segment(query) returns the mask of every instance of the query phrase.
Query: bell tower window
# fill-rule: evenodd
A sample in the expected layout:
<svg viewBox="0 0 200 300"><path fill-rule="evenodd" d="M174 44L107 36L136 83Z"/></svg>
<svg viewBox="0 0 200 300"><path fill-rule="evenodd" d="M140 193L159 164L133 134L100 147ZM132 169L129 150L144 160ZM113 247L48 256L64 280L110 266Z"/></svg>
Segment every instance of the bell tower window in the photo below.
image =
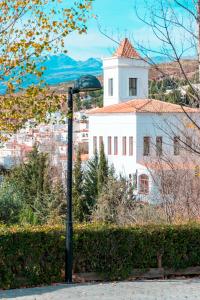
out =
<svg viewBox="0 0 200 300"><path fill-rule="evenodd" d="M137 78L129 78L129 96L137 96Z"/></svg>

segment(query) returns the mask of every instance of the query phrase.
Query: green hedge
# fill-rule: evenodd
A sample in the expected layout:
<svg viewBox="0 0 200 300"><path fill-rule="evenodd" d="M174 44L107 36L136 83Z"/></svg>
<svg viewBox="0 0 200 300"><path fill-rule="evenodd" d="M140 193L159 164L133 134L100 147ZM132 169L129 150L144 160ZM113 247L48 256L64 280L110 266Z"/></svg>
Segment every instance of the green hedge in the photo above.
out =
<svg viewBox="0 0 200 300"><path fill-rule="evenodd" d="M74 231L74 268L75 272L97 272L104 275L105 279L119 279L126 278L130 273L133 268L140 268L145 269L151 267L157 267L157 257L158 253L163 255L162 262L164 267L175 268L182 268L196 266L200 265L200 225L194 225L168 226L155 226L133 227L121 228L102 225L100 226L95 225L76 227ZM0 227L0 288L13 288L21 286L31 286L63 281L64 257L64 253L65 241L63 228L57 227L27 227L26 228L14 227L8 228L4 227Z"/></svg>

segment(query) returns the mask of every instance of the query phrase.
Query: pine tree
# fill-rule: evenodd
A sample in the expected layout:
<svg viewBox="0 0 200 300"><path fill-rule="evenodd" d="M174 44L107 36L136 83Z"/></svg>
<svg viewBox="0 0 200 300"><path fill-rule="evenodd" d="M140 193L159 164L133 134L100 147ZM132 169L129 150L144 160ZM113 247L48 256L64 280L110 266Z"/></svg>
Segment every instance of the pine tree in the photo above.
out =
<svg viewBox="0 0 200 300"><path fill-rule="evenodd" d="M85 207L83 193L83 173L82 166L80 149L78 149L76 155L76 161L74 166L73 175L73 213L75 221L79 222L83 222L85 217Z"/></svg>
<svg viewBox="0 0 200 300"><path fill-rule="evenodd" d="M98 173L98 193L101 193L102 190L107 181L107 180L109 173L108 161L107 161L104 150L104 145L105 144L101 143L100 150L99 158Z"/></svg>
<svg viewBox="0 0 200 300"><path fill-rule="evenodd" d="M96 152L94 156L88 161L85 172L84 173L84 196L86 205L87 215L89 217L94 206L95 206L98 195L98 164L99 160L97 152Z"/></svg>

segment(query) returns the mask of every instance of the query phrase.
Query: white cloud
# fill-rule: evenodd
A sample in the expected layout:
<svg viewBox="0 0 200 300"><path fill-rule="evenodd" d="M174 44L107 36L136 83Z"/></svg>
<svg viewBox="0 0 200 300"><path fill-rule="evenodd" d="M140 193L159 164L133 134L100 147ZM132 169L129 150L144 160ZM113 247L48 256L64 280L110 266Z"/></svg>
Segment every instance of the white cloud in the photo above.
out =
<svg viewBox="0 0 200 300"><path fill-rule="evenodd" d="M104 56L109 56L110 54L113 50L115 45L114 44L111 40L103 36L98 30L90 29L87 34L84 34L80 35L76 33L73 33L68 36L65 41L66 48L68 51L68 55L76 59L84 60L90 57L98 57L100 58Z"/></svg>

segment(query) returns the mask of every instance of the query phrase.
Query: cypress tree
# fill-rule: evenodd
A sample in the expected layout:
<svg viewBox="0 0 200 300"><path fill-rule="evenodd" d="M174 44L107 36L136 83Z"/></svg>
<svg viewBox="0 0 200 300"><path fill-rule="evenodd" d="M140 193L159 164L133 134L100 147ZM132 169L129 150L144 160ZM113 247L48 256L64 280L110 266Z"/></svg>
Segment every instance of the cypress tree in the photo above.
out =
<svg viewBox="0 0 200 300"><path fill-rule="evenodd" d="M109 173L108 161L107 161L104 150L104 145L105 144L101 143L100 150L99 158L98 173L98 193L101 193L102 190L107 181Z"/></svg>
<svg viewBox="0 0 200 300"><path fill-rule="evenodd" d="M83 188L83 172L82 168L81 153L79 148L77 151L75 165L74 163L73 178L73 213L75 221L79 222L83 222L84 220L85 211L84 207Z"/></svg>
<svg viewBox="0 0 200 300"><path fill-rule="evenodd" d="M96 203L96 202L98 195L98 164L99 160L97 152L95 152L95 154L87 163L86 168L84 174L85 174L84 179L84 193L86 208L86 213L88 217L90 215L93 208Z"/></svg>

